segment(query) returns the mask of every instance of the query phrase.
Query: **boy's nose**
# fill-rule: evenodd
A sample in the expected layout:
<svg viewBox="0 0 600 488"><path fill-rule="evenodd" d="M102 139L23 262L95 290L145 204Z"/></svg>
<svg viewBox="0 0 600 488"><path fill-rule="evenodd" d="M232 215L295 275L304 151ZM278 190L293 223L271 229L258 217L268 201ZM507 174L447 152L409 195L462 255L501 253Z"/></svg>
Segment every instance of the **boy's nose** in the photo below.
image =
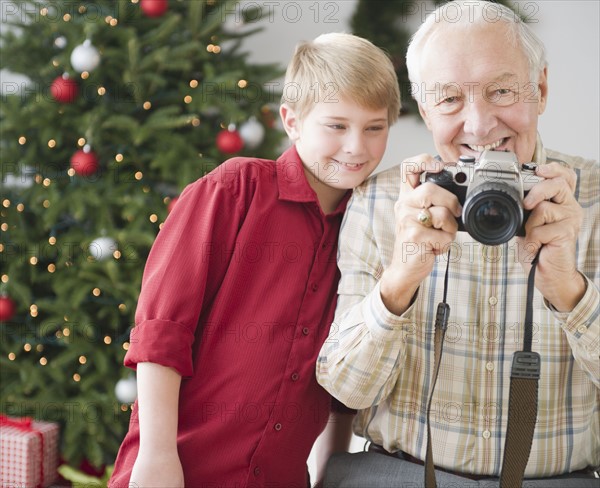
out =
<svg viewBox="0 0 600 488"><path fill-rule="evenodd" d="M350 132L347 136L344 141L343 149L345 153L350 154L362 154L364 151L364 141L362 133L358 134L356 133Z"/></svg>

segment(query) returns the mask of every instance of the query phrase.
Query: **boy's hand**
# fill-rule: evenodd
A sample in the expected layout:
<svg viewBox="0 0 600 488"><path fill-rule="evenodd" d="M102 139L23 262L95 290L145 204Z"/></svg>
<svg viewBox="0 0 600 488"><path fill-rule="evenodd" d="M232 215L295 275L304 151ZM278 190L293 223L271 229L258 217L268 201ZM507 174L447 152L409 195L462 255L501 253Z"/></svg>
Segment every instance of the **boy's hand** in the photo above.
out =
<svg viewBox="0 0 600 488"><path fill-rule="evenodd" d="M458 228L456 220L461 214L461 208L455 195L432 183L419 184L421 172L439 172L444 165L426 153L402 162L402 174L400 195L395 205L395 242L392 263L383 273L380 286L382 299L389 311L400 316L408 307L409 303L420 284L432 271L436 256L445 250L454 239ZM418 219L421 212L430 214L430 226L425 225Z"/></svg>
<svg viewBox="0 0 600 488"><path fill-rule="evenodd" d="M179 458L177 452L167 453L163 451L147 452L140 450L133 468L129 484L130 488L184 488L184 478L182 466Z"/></svg>
<svg viewBox="0 0 600 488"><path fill-rule="evenodd" d="M557 310L565 312L571 311L584 295L586 286L585 278L577 271L576 254L576 244L582 220L583 212L574 195L576 184L576 175L572 170L557 163L549 163L538 167L537 174L546 179L534 185L523 202L524 209L532 210L525 227L526 236L519 239L520 249L519 258L527 274L531 267L531 261L543 244L536 273L536 286L542 294Z"/></svg>

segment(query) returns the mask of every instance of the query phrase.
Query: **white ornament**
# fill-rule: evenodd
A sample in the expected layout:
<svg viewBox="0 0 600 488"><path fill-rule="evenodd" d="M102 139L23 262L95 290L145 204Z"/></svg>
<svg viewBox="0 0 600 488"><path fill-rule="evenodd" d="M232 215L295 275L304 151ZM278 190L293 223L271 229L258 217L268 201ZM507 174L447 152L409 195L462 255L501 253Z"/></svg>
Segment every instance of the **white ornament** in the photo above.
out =
<svg viewBox="0 0 600 488"><path fill-rule="evenodd" d="M60 36L56 38L54 42L55 46L60 49L64 49L67 45L67 38L64 36Z"/></svg>
<svg viewBox="0 0 600 488"><path fill-rule="evenodd" d="M86 71L91 72L100 64L100 55L97 49L92 44L88 38L83 44L76 47L72 51L70 60L73 68L80 73Z"/></svg>
<svg viewBox="0 0 600 488"><path fill-rule="evenodd" d="M118 248L117 244L115 240L109 237L99 237L92 241L89 246L89 252L95 259L99 261L104 260L112 256L113 254Z"/></svg>
<svg viewBox="0 0 600 488"><path fill-rule="evenodd" d="M4 177L2 181L0 186L5 188L16 189L26 189L32 186L33 184L36 173L35 169L30 167L25 166L21 169L20 174L16 174L11 172L7 172Z"/></svg>
<svg viewBox="0 0 600 488"><path fill-rule="evenodd" d="M253 149L259 146L262 142L264 140L265 130L264 126L253 116L249 120L242 124L239 130L240 135L244 142L246 147L250 149Z"/></svg>
<svg viewBox="0 0 600 488"><path fill-rule="evenodd" d="M236 13L235 15L227 15L224 21L221 25L221 28L224 33L231 34L240 34L246 25L241 16Z"/></svg>
<svg viewBox="0 0 600 488"><path fill-rule="evenodd" d="M129 376L131 377L121 379L116 383L115 390L115 395L119 402L129 404L133 403L137 397L137 382L134 376Z"/></svg>

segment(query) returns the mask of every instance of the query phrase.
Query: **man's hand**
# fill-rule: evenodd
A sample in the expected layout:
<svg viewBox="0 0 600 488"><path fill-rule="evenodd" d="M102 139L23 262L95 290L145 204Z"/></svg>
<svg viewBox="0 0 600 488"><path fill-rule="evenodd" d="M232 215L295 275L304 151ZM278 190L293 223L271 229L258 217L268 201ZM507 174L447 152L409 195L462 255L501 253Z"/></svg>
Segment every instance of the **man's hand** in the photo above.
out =
<svg viewBox="0 0 600 488"><path fill-rule="evenodd" d="M439 172L444 165L426 153L416 157L405 160L402 164L402 175L400 195L395 205L395 242L392 263L383 273L381 281L381 294L383 302L390 312L400 315L407 309L413 296L420 284L432 271L436 256L445 250L454 239L458 228L456 220L461 214L461 208L455 195L432 183L419 184L421 172ZM431 227L426 227L417 217L424 208L431 216Z"/></svg>
<svg viewBox="0 0 600 488"><path fill-rule="evenodd" d="M526 236L519 239L521 247L519 254L520 260L526 272L530 271L532 259L543 244L536 272L536 286L545 298L558 310L564 312L571 311L584 295L586 283L583 277L577 270L576 255L576 244L582 220L583 212L574 195L576 176L572 170L557 163L549 163L538 167L536 173L546 179L533 187L523 202L524 208L532 211L525 226Z"/></svg>

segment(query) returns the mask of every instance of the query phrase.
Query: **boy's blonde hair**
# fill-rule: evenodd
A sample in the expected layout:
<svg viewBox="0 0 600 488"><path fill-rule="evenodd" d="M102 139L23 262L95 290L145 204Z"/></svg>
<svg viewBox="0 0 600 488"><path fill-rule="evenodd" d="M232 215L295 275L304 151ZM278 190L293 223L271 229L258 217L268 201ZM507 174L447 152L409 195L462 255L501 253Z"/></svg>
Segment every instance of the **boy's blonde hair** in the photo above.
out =
<svg viewBox="0 0 600 488"><path fill-rule="evenodd" d="M388 56L379 48L366 39L348 33L327 33L319 36L312 41L299 43L287 68L282 98L282 103L286 104L301 117L307 116L315 103L320 101L334 103L342 98L356 103L366 109L379 109L388 107L388 121L391 126L397 120L401 104L398 80L392 63Z"/></svg>

